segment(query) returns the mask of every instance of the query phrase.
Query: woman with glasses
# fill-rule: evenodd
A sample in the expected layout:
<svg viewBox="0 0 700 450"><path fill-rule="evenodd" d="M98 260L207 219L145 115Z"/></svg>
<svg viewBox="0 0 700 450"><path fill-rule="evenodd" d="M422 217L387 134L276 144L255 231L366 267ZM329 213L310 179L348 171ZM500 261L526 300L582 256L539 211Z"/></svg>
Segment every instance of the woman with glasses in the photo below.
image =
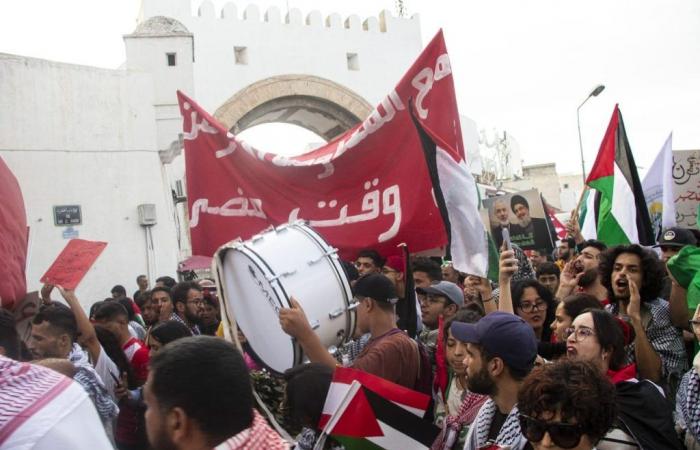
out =
<svg viewBox="0 0 700 450"><path fill-rule="evenodd" d="M523 435L528 439L529 445L524 448L555 450L562 449L591 450L612 426L616 416L615 394L614 387L595 365L589 362L564 359L557 362L534 369L524 381L518 395L519 420Z"/></svg>
<svg viewBox="0 0 700 450"><path fill-rule="evenodd" d="M564 349L560 348L558 352L552 342L552 329L548 326L554 321L556 305L552 293L535 279L526 278L516 282L511 283L514 274L520 270L520 264L513 250L503 250L500 257L499 274L499 310L518 315L532 327L538 340L538 354L545 359L551 359L564 353Z"/></svg>
<svg viewBox="0 0 700 450"><path fill-rule="evenodd" d="M632 328L606 311L593 309L585 311L573 320L571 327L567 331L567 354L570 359L588 361L598 368L600 375L606 375L615 386L615 396L618 412L613 429L597 443L597 450L660 449L683 449L675 431L671 406L664 396L661 388L649 380L637 380L635 364L625 365L625 343L634 340Z"/></svg>

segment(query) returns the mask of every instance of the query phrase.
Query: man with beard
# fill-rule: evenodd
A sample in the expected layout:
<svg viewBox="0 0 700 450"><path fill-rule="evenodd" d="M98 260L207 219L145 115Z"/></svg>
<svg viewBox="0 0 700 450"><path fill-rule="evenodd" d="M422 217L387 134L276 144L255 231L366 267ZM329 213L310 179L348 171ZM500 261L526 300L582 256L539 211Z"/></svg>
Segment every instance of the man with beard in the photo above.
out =
<svg viewBox="0 0 700 450"><path fill-rule="evenodd" d="M512 242L524 249L532 249L538 247L547 247L551 249L552 245L545 219L531 217L529 204L523 196L519 195L514 195L511 199L511 208L517 219L517 224L511 226L510 230Z"/></svg>
<svg viewBox="0 0 700 450"><path fill-rule="evenodd" d="M559 267L562 271L567 263L571 261L575 258L576 247L576 243L575 239L571 237L563 238L557 248L556 257L556 263Z"/></svg>
<svg viewBox="0 0 700 450"><path fill-rule="evenodd" d="M605 251L608 247L603 243L596 240L588 240L579 245L580 251L579 255L574 259L566 264L561 274L559 288L556 293L555 297L561 300L572 294L579 293L585 293L594 296L604 304L608 304L608 290L602 285L599 270L599 261L601 253Z"/></svg>
<svg viewBox="0 0 700 450"><path fill-rule="evenodd" d="M273 430L255 409L250 377L242 354L230 343L214 337L200 336L180 339L167 345L154 356L144 394L147 410L145 415L148 438L153 450L192 449L261 449L278 450L290 448L288 444Z"/></svg>
<svg viewBox="0 0 700 450"><path fill-rule="evenodd" d="M520 431L518 419L517 397L520 386L534 365L537 354L537 342L533 329L521 318L513 314L502 312L492 312L474 324L456 322L451 325L450 331L457 340L467 343L465 363L467 367L467 387L470 392L485 395L490 397L479 411L472 424L466 439L465 450L478 450L491 444L516 450L523 449L527 441Z"/></svg>
<svg viewBox="0 0 700 450"><path fill-rule="evenodd" d="M505 199L496 199L493 204L493 214L497 221L491 228L491 235L498 249L501 247L503 239L502 232L504 228L510 231L511 225L509 218L509 209Z"/></svg>
<svg viewBox="0 0 700 450"><path fill-rule="evenodd" d="M104 383L90 362L88 355L77 343L78 327L74 314L67 306L57 303L51 303L51 299L43 298L44 305L33 319L30 339L28 345L29 349L36 360L43 359L53 359L64 360L74 367L73 379L81 385L90 396L105 427L111 430L111 423L118 413L118 409Z"/></svg>
<svg viewBox="0 0 700 450"><path fill-rule="evenodd" d="M199 324L201 312L203 308L203 296L202 289L196 282L180 282L174 286L171 292L171 296L173 305L173 312L169 320L178 321L186 325L195 336L201 334L198 324Z"/></svg>
<svg viewBox="0 0 700 450"><path fill-rule="evenodd" d="M658 298L662 285L665 272L662 264L654 253L637 245L616 246L603 253L600 258L601 282L609 292L610 304L606 307L610 312L628 322L634 330L635 337L632 343L626 347L626 359L628 364L636 363L638 378L650 380L658 384L662 383L673 392L674 382L679 379L686 367L686 356L680 331L672 325L668 302Z"/></svg>

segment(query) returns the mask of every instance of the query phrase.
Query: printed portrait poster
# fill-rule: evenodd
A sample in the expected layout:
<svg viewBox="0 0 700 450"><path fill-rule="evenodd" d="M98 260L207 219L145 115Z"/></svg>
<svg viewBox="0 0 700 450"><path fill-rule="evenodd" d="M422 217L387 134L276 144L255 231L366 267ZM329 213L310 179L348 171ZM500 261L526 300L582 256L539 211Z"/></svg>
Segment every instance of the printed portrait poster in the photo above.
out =
<svg viewBox="0 0 700 450"><path fill-rule="evenodd" d="M499 250L503 240L502 228L507 228L510 234L511 242L526 250L553 250L552 234L545 217L545 211L538 190L534 189L490 198L483 200L484 210L488 217L486 224Z"/></svg>

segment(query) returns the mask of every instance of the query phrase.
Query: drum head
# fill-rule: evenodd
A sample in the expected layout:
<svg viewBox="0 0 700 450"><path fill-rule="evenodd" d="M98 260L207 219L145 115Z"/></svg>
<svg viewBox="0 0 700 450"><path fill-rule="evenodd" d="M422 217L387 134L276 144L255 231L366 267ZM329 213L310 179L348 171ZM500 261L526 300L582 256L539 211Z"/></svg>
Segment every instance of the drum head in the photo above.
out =
<svg viewBox="0 0 700 450"><path fill-rule="evenodd" d="M301 362L300 351L289 336L279 326L279 308L290 306L284 294L266 279L270 273L264 262L246 248L227 251L224 257L225 266L236 270L226 270L223 274L229 305L233 306L233 312L239 327L248 341L259 361L275 372L281 373Z"/></svg>

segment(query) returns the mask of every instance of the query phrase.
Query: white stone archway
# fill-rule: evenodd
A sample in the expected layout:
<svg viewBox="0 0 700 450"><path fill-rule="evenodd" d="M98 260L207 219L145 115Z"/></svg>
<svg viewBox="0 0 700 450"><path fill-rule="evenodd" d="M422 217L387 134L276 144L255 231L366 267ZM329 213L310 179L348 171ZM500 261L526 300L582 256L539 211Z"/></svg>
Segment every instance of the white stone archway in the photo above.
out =
<svg viewBox="0 0 700 450"><path fill-rule="evenodd" d="M372 110L372 106L358 94L340 84L319 77L307 75L282 75L261 80L242 89L227 100L214 114L217 119L235 134L255 125L274 122L294 124L310 130L327 140L331 140L367 117Z"/></svg>

